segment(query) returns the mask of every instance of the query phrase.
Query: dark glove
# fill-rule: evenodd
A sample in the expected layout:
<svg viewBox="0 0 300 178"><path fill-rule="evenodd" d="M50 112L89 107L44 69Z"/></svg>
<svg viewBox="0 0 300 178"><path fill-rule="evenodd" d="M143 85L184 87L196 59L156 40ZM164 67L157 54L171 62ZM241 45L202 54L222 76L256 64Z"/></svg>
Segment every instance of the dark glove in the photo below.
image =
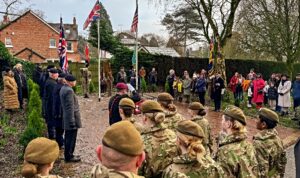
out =
<svg viewBox="0 0 300 178"><path fill-rule="evenodd" d="M284 94L283 93L279 93L279 95L283 96Z"/></svg>
<svg viewBox="0 0 300 178"><path fill-rule="evenodd" d="M259 90L258 93L261 94L263 93L263 90Z"/></svg>

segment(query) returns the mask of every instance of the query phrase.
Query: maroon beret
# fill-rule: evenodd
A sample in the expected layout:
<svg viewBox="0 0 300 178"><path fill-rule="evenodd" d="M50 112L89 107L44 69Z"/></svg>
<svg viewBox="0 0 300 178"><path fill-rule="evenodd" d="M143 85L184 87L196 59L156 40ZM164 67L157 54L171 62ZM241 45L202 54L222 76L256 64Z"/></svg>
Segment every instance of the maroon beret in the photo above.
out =
<svg viewBox="0 0 300 178"><path fill-rule="evenodd" d="M128 87L125 83L119 82L121 83L117 83L116 88L119 89L128 89Z"/></svg>

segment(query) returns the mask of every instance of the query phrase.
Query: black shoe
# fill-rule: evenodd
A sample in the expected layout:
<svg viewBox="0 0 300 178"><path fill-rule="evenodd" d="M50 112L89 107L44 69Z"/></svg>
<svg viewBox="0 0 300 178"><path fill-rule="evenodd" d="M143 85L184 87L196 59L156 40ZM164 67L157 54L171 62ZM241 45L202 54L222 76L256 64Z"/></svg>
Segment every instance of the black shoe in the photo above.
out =
<svg viewBox="0 0 300 178"><path fill-rule="evenodd" d="M297 118L292 118L291 120L295 121L299 120Z"/></svg>
<svg viewBox="0 0 300 178"><path fill-rule="evenodd" d="M68 160L66 160L64 161L68 163L71 162L80 162L82 160L80 158L74 157Z"/></svg>

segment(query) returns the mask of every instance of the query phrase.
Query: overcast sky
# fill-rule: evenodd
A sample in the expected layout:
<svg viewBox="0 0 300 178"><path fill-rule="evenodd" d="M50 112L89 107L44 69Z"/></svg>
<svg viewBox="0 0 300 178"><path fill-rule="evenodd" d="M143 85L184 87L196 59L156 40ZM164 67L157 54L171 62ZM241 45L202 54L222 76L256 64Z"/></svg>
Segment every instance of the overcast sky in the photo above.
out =
<svg viewBox="0 0 300 178"><path fill-rule="evenodd" d="M79 26L79 33L87 33L82 30L83 24L95 3L97 0L30 0L31 8L40 10L44 12L46 17L45 20L49 22L59 22L60 15L62 15L64 23L72 23L73 16L77 17L77 22ZM110 17L113 27L114 31L126 30L130 29L135 9L135 0L100 0L106 9ZM148 33L154 33L159 35L163 35L166 39L168 36L168 34L164 27L160 24L160 20L161 20L164 14L164 9L159 9L153 5L148 3L148 0L139 0L139 31L141 34ZM23 3L23 7L28 7L29 3ZM0 11L4 11L3 5L0 10Z"/></svg>

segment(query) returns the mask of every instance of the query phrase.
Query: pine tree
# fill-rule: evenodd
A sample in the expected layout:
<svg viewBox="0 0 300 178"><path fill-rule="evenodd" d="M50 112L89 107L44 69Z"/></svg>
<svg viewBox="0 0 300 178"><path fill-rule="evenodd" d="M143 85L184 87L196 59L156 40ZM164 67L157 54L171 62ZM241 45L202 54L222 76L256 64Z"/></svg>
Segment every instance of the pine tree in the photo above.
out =
<svg viewBox="0 0 300 178"><path fill-rule="evenodd" d="M33 84L33 87L31 93L30 91L30 96L28 106L28 111L26 111L30 114L29 115L33 112L32 111L36 110L38 115L41 117L42 113L42 104L39 94L37 90L38 90L38 88L37 84Z"/></svg>

